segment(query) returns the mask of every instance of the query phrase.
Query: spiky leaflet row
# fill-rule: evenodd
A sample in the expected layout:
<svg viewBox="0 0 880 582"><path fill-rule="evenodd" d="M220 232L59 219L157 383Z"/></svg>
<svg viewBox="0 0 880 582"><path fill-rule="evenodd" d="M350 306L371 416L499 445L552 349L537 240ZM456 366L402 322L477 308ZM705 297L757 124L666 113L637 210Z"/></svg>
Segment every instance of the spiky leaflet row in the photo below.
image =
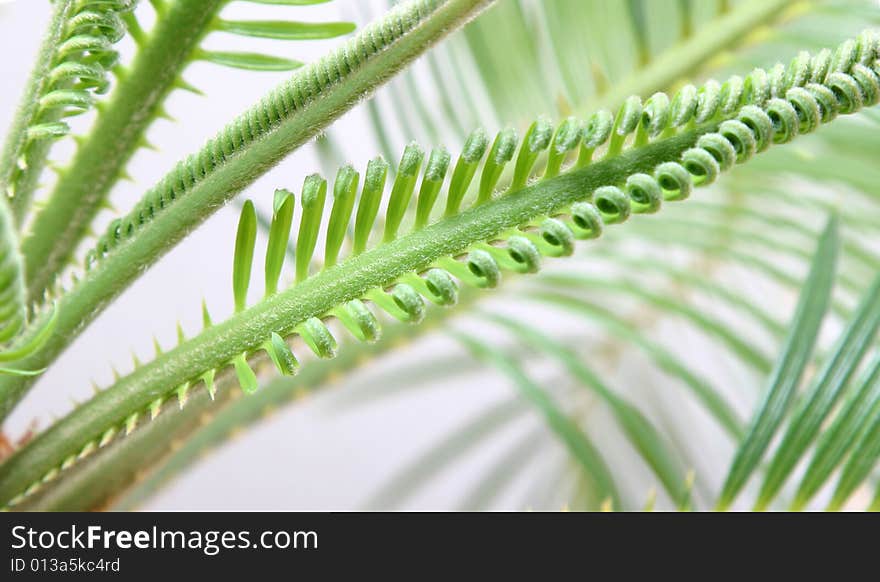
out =
<svg viewBox="0 0 880 582"><path fill-rule="evenodd" d="M229 199L317 133L444 36L480 12L493 0L407 0L361 31L348 42L316 62L305 67L232 122L197 153L184 160L142 198L125 218L111 224L97 251L86 255L94 259L85 273L73 274L71 287L58 288L47 297L58 301L58 319L55 330L42 350L21 363L30 368L45 367L58 356L99 313L131 283ZM33 380L0 378L0 417L5 417L31 386ZM50 314L39 308L38 319L45 320Z"/></svg>
<svg viewBox="0 0 880 582"><path fill-rule="evenodd" d="M73 259L76 248L88 232L98 213L107 206L112 186L127 175L126 166L140 147L156 148L146 139L146 132L158 117L171 118L163 106L173 90L180 89L201 94L199 90L183 78L183 71L192 61L203 60L249 69L291 70L303 65L299 61L256 53L214 52L200 48L205 37L213 32L294 40L329 38L350 32L355 26L350 23L328 22L303 23L291 20L225 20L218 15L231 0L202 0L198 2L157 3L156 22L149 31L143 31L133 14L126 18L137 48L132 62L114 69L118 82L111 96L100 108L94 124L87 135L78 140L78 148L69 165L60 171L58 180L45 205L37 212L21 248L27 263L27 285L30 296L39 298Z"/></svg>

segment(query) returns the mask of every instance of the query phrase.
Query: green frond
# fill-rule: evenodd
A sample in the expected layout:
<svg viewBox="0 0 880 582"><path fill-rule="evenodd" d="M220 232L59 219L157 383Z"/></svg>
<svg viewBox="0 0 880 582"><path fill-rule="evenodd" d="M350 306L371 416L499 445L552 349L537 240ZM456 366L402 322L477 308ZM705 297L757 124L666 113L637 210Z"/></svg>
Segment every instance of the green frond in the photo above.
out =
<svg viewBox="0 0 880 582"><path fill-rule="evenodd" d="M234 195L318 132L450 31L478 13L490 0L410 0L369 26L339 48L312 65L306 66L214 137L202 150L181 162L137 203L129 214L113 222L86 257L86 274L58 299L59 313L57 328L44 350L27 364L40 368L60 353L95 316L135 278ZM21 380L0 386L4 399L0 416L5 416L31 383ZM71 212L50 240L68 224Z"/></svg>
<svg viewBox="0 0 880 582"><path fill-rule="evenodd" d="M0 157L0 191L10 200L16 223L20 224L29 206L40 175L45 167L51 142L69 133L69 127L63 119L91 110L95 95L106 93L109 88L109 73L119 57L113 46L126 34L122 16L133 8L135 0L60 0L54 3L52 18L28 86Z"/></svg>
<svg viewBox="0 0 880 582"><path fill-rule="evenodd" d="M859 440L866 446L877 439L880 435L871 435L870 427L880 400L880 360L875 360L857 384L857 388L853 389L829 428L819 437L814 454L799 487L792 508L803 509L829 478L838 465L843 462L847 451ZM840 492L834 502L838 508L853 490L851 484L839 488ZM872 466L870 456L861 451L851 455L866 466ZM868 475L864 473L851 481L859 484Z"/></svg>
<svg viewBox="0 0 880 582"><path fill-rule="evenodd" d="M852 450L846 463L843 468L831 501L828 506L828 510L838 510L842 508L859 486L863 485L868 478L880 459L880 407L875 402L870 414L861 424L861 433L858 439L852 445ZM879 495L873 501L869 509L877 512Z"/></svg>
<svg viewBox="0 0 880 582"><path fill-rule="evenodd" d="M792 413L789 425L771 462L756 504L757 509L764 509L773 500L801 457L818 434L824 421L828 418L839 399L846 393L850 381L869 349L873 347L877 331L880 326L880 276L866 292L862 303L856 310L849 325L842 335L837 346L817 375L816 379L801 397L798 405Z"/></svg>
<svg viewBox="0 0 880 582"><path fill-rule="evenodd" d="M261 349L270 338L300 336L319 357L335 355L335 340L321 320L363 298L400 320L417 322L424 316L424 298L439 304L454 304L458 283L478 287L496 286L503 271L534 272L541 257L570 255L576 238L596 238L605 225L623 222L632 214L655 212L665 201L686 199L695 185L706 185L736 162L745 162L774 143L781 143L877 99L876 38L867 32L856 41L840 45L830 66L822 60L796 60L789 69L755 70L742 84L732 79L720 87L716 98L707 98L708 89L684 88L671 99L652 98L643 106L639 98L628 99L615 116L603 111L586 120L580 141L553 140L554 129L541 119L530 128L513 160L517 143L503 130L486 157L480 180L467 200L471 207L402 234L405 215L419 213L412 201L423 157L420 147L408 147L391 188L383 229L372 228L375 212L361 213L380 240L367 236L367 249L312 274L307 268L314 252L320 216L316 209L323 206L326 183L318 176L307 177L302 196L304 207L297 244L298 283L214 326L141 367L55 425L10 460L0 473L0 497L9 502L29 479L58 466L78 445L75 438L59 444L56 434L80 434L79 442L91 442L152 402L168 397L168 386L180 386L196 381L207 371L233 365L245 388L256 387L244 357ZM106 257L96 256L91 276L122 251L129 251L139 236L119 241L130 232L149 231L157 219L170 214L166 208L147 224L116 223L104 241ZM343 185L335 188L331 222L348 224L353 213L350 170L336 176ZM546 168L537 162L554 142L574 160L561 172L546 178ZM374 318L356 304L348 314L363 337L375 338ZM496 196L491 193L509 161L513 176L512 184ZM343 228L328 229L327 249L340 249ZM437 182L439 164L428 163L422 182ZM53 451L28 464L25 460L41 451ZM419 190L437 200L433 187ZM728 418L728 427L736 431L736 423Z"/></svg>
<svg viewBox="0 0 880 582"><path fill-rule="evenodd" d="M812 458L802 478L792 505L792 509L803 509L824 485L838 466L845 463L829 508L840 509L858 486L864 483L880 456L880 433L876 429L879 417L877 381L880 368L875 357L860 381L849 384L874 343L878 327L877 307L880 301L877 291L880 277L876 278L840 335L835 347L796 404L794 391L800 383L808 356L802 350L809 350L825 312L823 308L807 309L809 301L827 302L830 282L821 273L830 269L827 263L836 243L830 226L814 259L810 282L805 286L786 349L781 355L769 389L753 420L749 433L738 449L718 504L720 509L727 509L760 463L774 435L785 421L788 425L770 460L755 506L756 510L766 510L777 496L797 464L806 459L811 444L817 440ZM844 405L836 409L837 400L847 395ZM820 426L827 422L829 427L820 434ZM810 330L800 329L809 323Z"/></svg>
<svg viewBox="0 0 880 582"><path fill-rule="evenodd" d="M301 66L300 61L260 54L207 51L201 48L206 36L213 32L253 36L262 30L265 36L274 31L274 38L285 40L307 40L340 36L354 30L350 23L304 23L293 21L226 21L218 16L230 0L206 0L194 3L174 2L159 13L153 27L137 39L137 52L108 100L100 110L93 128L81 142L69 166L62 171L46 206L37 214L22 248L27 264L29 295L37 300L61 273L107 200L112 187L125 173L126 166L137 151L145 145L146 132L156 119L167 116L163 105L175 89L195 90L183 78L184 69L195 60L208 60L219 64L241 68L285 71ZM138 24L131 14L128 19L130 29Z"/></svg>

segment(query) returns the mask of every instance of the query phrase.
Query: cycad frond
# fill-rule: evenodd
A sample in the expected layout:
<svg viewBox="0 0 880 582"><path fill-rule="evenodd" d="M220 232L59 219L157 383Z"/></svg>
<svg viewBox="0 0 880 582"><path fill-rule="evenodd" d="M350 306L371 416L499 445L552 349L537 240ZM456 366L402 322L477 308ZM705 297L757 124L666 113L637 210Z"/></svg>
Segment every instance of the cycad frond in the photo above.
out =
<svg viewBox="0 0 880 582"><path fill-rule="evenodd" d="M47 160L49 148L53 140L69 133L69 126L62 119L88 111L92 107L95 95L106 93L109 88L109 73L119 57L113 46L125 35L125 26L121 18L135 6L133 0L59 0L54 6L52 19L29 86L0 158L0 188L11 201L17 224L22 221Z"/></svg>
<svg viewBox="0 0 880 582"><path fill-rule="evenodd" d="M245 359L250 354L265 349L284 374L292 372L297 363L283 339L296 333L321 358L335 355L335 342L321 319L337 316L357 337L375 339L376 320L360 301L365 298L399 320L420 321L424 314L423 296L443 306L456 302L456 280L478 287L496 286L502 269L523 272L536 271L540 256L570 255L575 238L596 238L606 224L622 223L633 213L655 213L664 200L684 200L694 185L711 184L720 173L777 143L788 142L800 132L808 132L840 113L851 113L880 97L880 82L875 71L878 47L874 34L866 33L832 52L795 60L788 68L754 71L744 82L734 77L723 85L710 82L700 90L688 85L671 99L659 93L643 104L636 96L627 100L615 115L599 111L580 130L577 120L566 120L556 129L543 119L533 123L519 146L511 131L500 132L486 158L468 210L459 209L488 143L476 134L481 145L459 157L446 196L446 214L434 222L430 220L450 158L440 150L430 157L414 207L416 227L407 235L398 234L413 197L424 153L412 146L404 154L389 196L380 245L335 264L353 213L358 180L355 171L346 167L338 173L327 231L324 270L309 277L327 186L318 175L305 180L297 248L297 285L244 310L256 218L246 204L236 253L235 292L239 313L141 367L55 425L28 447L37 450L51 448L54 454L33 460L25 448L3 466L10 471L0 478L0 492L7 503L21 495L37 478L56 470L71 452L90 450L134 414L141 414L174 393L187 395L192 383L232 364L243 388L252 392L257 382ZM380 161L365 181L353 231L372 231L385 178ZM492 195L507 163L512 162L511 185L497 197ZM293 208L289 197L282 193L275 218L285 217ZM113 227L112 237L123 237L130 231L125 223ZM567 156L577 150L572 166L562 167ZM57 434L66 434L65 443L54 442ZM535 165L546 151L546 166ZM286 245L275 244L276 254Z"/></svg>
<svg viewBox="0 0 880 582"><path fill-rule="evenodd" d="M71 289L57 288L44 299L51 300L60 293L57 325L45 348L26 362L27 366L42 367L63 351L94 317L134 279L230 198L358 102L367 93L442 38L455 25L463 23L480 11L490 0L410 0L366 28L340 48L314 63L305 67L219 133L198 152L181 161L122 218L113 221L86 258L86 272L81 280L76 275ZM0 411L4 417L31 384L24 379L3 383L3 405ZM48 318L48 310L37 321Z"/></svg>
<svg viewBox="0 0 880 582"><path fill-rule="evenodd" d="M134 14L127 15L126 22L136 44L136 51L130 63L114 68L119 83L101 108L91 131L79 141L76 153L68 166L59 173L59 178L45 206L38 212L22 244L27 261L29 296L38 300L73 259L75 251L102 209L106 207L111 189L126 172L126 167L139 149L152 146L145 135L157 118L170 116L164 106L170 94L179 89L199 93L183 76L184 69L194 61L204 60L241 68L286 71L299 67L302 63L289 59L260 54L209 51L201 48L207 36L213 33L253 36L260 35L287 40L304 40L335 37L352 31L353 25L346 23L307 23L292 21L226 21L219 15L231 0L208 0L196 3L158 3L156 22L149 31L143 30Z"/></svg>

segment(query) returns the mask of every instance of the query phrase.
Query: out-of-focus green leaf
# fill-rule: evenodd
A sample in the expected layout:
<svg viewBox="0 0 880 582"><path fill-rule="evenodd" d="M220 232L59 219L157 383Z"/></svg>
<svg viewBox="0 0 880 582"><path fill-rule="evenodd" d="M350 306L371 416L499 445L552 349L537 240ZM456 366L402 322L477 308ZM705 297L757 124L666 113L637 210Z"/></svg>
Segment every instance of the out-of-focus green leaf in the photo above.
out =
<svg viewBox="0 0 880 582"><path fill-rule="evenodd" d="M524 396L543 414L548 425L564 444L572 455L580 464L591 482L593 491L602 503L610 502L613 508L622 509L619 493L606 463L599 452L584 432L573 419L566 415L546 393L528 377L517 362L499 350L465 334L456 332L453 335L476 356L490 362L513 381L520 392Z"/></svg>
<svg viewBox="0 0 880 582"><path fill-rule="evenodd" d="M355 28L354 23L342 22L315 22L277 21L234 21L220 20L216 26L217 30L245 36L287 40L313 40L334 38L352 32Z"/></svg>
<svg viewBox="0 0 880 582"><path fill-rule="evenodd" d="M866 428L859 439L855 444L851 455L843 470L829 506L830 510L840 510L854 492L868 477L880 458L880 402L876 402L869 414ZM880 490L878 490L878 498L873 501L872 506L875 510L880 509Z"/></svg>
<svg viewBox="0 0 880 582"><path fill-rule="evenodd" d="M811 358L821 324L830 301L839 245L839 227L837 217L833 215L821 237L786 340L769 382L765 395L734 458L723 487L717 506L722 510L729 508L758 465L790 406L805 369Z"/></svg>
<svg viewBox="0 0 880 582"><path fill-rule="evenodd" d="M624 399L616 395L574 352L533 327L497 314L487 314L488 319L498 323L514 332L518 339L560 361L571 375L579 381L580 385L593 391L611 408L613 414L627 438L661 482L671 498L678 503L682 503L687 494L683 472L674 455L667 448L663 438L651 423L639 410Z"/></svg>
<svg viewBox="0 0 880 582"><path fill-rule="evenodd" d="M845 390L865 355L873 344L880 322L880 277L878 277L866 293L831 355L825 363L816 380L801 400L791 417L790 423L770 465L756 504L756 509L764 509L773 500L796 465L819 432L822 425Z"/></svg>
<svg viewBox="0 0 880 582"><path fill-rule="evenodd" d="M823 432L817 444L815 453L799 487L792 509L803 509L812 498L826 482L836 467L844 460L854 444L870 423L872 413L880 402L880 357L877 357L863 378L859 383L859 387L850 396L836 416L834 421L828 429Z"/></svg>

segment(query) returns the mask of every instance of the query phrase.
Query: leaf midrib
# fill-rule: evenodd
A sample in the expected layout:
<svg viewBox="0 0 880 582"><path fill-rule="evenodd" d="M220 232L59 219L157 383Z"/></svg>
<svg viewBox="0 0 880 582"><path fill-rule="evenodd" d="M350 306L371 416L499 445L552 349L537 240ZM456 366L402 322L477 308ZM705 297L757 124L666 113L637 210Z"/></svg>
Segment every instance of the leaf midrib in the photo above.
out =
<svg viewBox="0 0 880 582"><path fill-rule="evenodd" d="M165 395L177 385L208 370L222 366L234 356L257 347L274 331L288 336L298 324L313 316L319 316L352 299L362 297L367 290L388 285L405 273L424 270L441 257L457 255L474 243L490 240L505 231L584 199L598 186L620 182L632 173L649 170L662 161L675 159L704 133L714 130L717 124L710 124L532 185L438 222L342 262L234 316L160 356L119 381L113 389L100 393L85 405L37 437L29 446L31 463L21 467L14 456L0 467L0 503L6 502L66 457L111 426L122 423L132 412L145 410L150 402ZM61 310L57 327L70 326L70 311Z"/></svg>

